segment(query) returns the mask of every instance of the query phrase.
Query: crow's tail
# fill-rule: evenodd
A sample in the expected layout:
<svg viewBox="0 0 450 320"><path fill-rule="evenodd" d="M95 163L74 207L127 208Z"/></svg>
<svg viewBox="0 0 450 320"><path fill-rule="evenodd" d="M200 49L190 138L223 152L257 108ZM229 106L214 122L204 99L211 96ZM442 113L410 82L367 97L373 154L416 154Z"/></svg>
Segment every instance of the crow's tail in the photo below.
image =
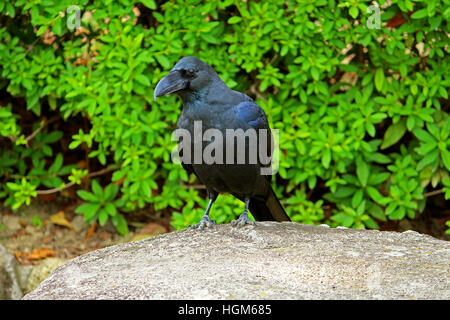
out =
<svg viewBox="0 0 450 320"><path fill-rule="evenodd" d="M256 221L290 221L290 220L279 200L272 189L271 187L269 191L268 197L264 200L251 197L249 205L249 209Z"/></svg>

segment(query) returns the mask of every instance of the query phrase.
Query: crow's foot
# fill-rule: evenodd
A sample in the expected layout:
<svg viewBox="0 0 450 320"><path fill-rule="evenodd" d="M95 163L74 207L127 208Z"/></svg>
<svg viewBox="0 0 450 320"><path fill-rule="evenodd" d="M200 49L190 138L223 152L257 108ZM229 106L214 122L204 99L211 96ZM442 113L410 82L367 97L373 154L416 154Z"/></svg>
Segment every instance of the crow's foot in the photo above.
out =
<svg viewBox="0 0 450 320"><path fill-rule="evenodd" d="M251 225L256 226L256 225L255 221L250 220L247 212L245 212L241 214L237 220L233 220L230 224L234 227L238 227L239 228L245 226L246 224L250 224Z"/></svg>
<svg viewBox="0 0 450 320"><path fill-rule="evenodd" d="M210 219L207 215L203 216L200 222L194 225L189 225L188 227L192 229L196 229L197 227L201 232L204 228L205 227L211 227L215 225L217 221Z"/></svg>

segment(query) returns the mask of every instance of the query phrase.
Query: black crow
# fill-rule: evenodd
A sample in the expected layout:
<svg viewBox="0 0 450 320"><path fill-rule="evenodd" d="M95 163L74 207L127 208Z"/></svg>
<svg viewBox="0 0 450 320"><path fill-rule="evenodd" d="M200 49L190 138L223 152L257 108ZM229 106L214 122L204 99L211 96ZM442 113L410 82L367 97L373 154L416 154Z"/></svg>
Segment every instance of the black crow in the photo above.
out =
<svg viewBox="0 0 450 320"><path fill-rule="evenodd" d="M183 57L166 76L155 87L154 98L169 94L176 94L182 99L183 109L178 121L178 128L190 134L192 140L182 146L181 163L186 170L195 174L206 187L210 200L205 213L200 222L194 226L203 230L204 226L212 226L216 222L208 217L211 207L220 192L230 193L245 202L245 209L238 219L233 221L233 225L242 226L255 223L248 218L248 209L257 221L286 221L290 220L271 187L271 174L261 174L264 169L270 169L270 164L265 157L260 157L259 153L272 157L273 137L264 111L247 95L230 89L220 78L211 66L195 57ZM213 157L213 161L204 158L206 153ZM260 153L263 148L266 153Z"/></svg>

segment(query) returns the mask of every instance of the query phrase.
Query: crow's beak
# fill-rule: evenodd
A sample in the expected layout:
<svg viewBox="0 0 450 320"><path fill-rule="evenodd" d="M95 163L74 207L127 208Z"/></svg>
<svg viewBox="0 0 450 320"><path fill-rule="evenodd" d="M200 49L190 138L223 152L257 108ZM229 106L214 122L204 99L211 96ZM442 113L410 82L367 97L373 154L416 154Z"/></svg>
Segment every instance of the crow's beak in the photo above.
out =
<svg viewBox="0 0 450 320"><path fill-rule="evenodd" d="M155 89L154 94L154 101L158 97L176 92L177 91L187 88L188 81L182 77L180 72L175 70L170 72L169 74L159 81Z"/></svg>

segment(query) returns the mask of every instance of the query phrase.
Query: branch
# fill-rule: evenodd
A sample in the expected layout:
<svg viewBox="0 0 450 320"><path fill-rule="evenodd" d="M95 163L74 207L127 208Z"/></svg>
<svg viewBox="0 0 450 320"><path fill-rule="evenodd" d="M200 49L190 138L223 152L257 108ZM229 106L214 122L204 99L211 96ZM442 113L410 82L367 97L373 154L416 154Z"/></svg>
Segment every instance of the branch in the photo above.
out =
<svg viewBox="0 0 450 320"><path fill-rule="evenodd" d="M36 192L38 195L42 195L54 193L61 191L70 187L74 185L76 183L74 182L70 182L62 187L45 190L36 190Z"/></svg>
<svg viewBox="0 0 450 320"><path fill-rule="evenodd" d="M444 190L442 189L438 189L440 190L435 190L424 194L424 197L428 197L436 195L444 192Z"/></svg>
<svg viewBox="0 0 450 320"><path fill-rule="evenodd" d="M252 84L251 86L250 84L250 87L248 91L252 94L256 96L258 98L266 102L267 102L267 100L256 88L256 84Z"/></svg>
<svg viewBox="0 0 450 320"><path fill-rule="evenodd" d="M29 148L28 142L31 140L41 131L48 125L53 122L54 122L60 118L60 116L56 116L52 118L51 117L48 121L44 121L44 122L41 127L40 127L33 132L32 134L25 138L27 148L28 146Z"/></svg>
<svg viewBox="0 0 450 320"><path fill-rule="evenodd" d="M204 185L191 185L189 186L185 186L189 189L206 189L206 186Z"/></svg>
<svg viewBox="0 0 450 320"><path fill-rule="evenodd" d="M36 38L34 42L30 45L29 46L28 50L25 52L25 56L26 55L32 50L34 46L38 41L40 38L38 38L40 37Z"/></svg>
<svg viewBox="0 0 450 320"><path fill-rule="evenodd" d="M68 188L69 188L75 184L75 182L71 182L61 187L45 190L36 190L37 195L42 195L54 193L64 190ZM82 180L105 174L118 168L116 167L118 166L111 166L113 167L105 168L103 169L89 174L85 176Z"/></svg>

